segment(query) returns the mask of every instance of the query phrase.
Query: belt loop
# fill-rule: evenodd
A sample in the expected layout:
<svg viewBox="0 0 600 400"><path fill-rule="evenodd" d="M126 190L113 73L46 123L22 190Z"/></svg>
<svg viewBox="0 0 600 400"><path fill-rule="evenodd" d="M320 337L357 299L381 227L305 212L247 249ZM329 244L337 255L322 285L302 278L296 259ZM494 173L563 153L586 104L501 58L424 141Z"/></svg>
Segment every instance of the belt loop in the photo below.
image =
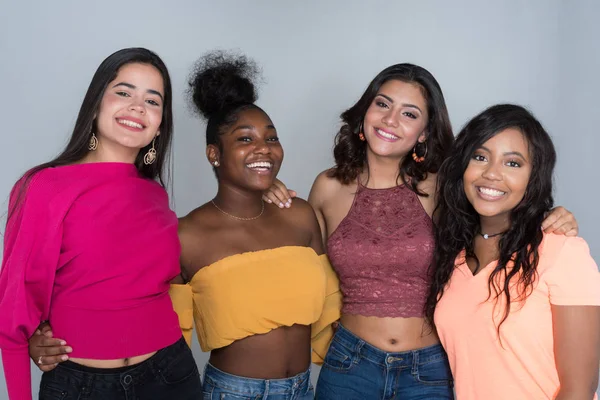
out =
<svg viewBox="0 0 600 400"><path fill-rule="evenodd" d="M418 350L414 350L412 353L413 358L412 373L412 374L416 374L418 373L419 357L419 352Z"/></svg>

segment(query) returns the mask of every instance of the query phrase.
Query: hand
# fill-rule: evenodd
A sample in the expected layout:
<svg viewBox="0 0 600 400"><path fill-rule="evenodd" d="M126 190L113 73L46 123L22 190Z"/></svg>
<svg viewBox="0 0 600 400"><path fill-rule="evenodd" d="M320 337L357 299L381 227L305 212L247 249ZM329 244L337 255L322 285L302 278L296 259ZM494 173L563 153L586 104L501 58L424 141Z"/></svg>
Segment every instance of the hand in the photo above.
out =
<svg viewBox="0 0 600 400"><path fill-rule="evenodd" d="M280 180L276 179L274 183L267 191L263 193L263 200L268 203L273 203L277 205L281 208L289 208L292 202L292 198L297 196L297 192L293 190L289 190Z"/></svg>
<svg viewBox="0 0 600 400"><path fill-rule="evenodd" d="M563 207L556 207L549 212L542 224L542 228L545 233L551 233L560 234L568 236L578 236L578 225L574 215Z"/></svg>
<svg viewBox="0 0 600 400"><path fill-rule="evenodd" d="M46 372L53 370L58 364L60 362L68 360L68 353L72 353L72 348L66 345L66 341L61 339L53 338L52 329L48 323L42 323L29 340L29 352L30 356L36 365L41 371Z"/></svg>

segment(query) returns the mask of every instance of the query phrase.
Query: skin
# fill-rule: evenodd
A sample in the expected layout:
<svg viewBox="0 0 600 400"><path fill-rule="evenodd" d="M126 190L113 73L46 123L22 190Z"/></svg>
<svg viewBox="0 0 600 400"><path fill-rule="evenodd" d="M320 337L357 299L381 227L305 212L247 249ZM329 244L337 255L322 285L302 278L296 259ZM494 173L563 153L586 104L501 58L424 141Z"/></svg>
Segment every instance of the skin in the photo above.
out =
<svg viewBox="0 0 600 400"><path fill-rule="evenodd" d="M463 175L464 188L466 196L480 217L481 232L502 232L510 226L510 213L522 200L528 185L531 172L531 158L528 144L521 132L515 129L506 129L487 141L474 155ZM563 306L551 305L556 365L561 386L556 400L588 400L592 398L598 385L598 366L600 362L600 306ZM474 275L482 271L480 266L487 266L499 258L499 236L486 240L479 236L475 240L474 251L481 264L471 257L466 260L469 268ZM497 189L504 194L491 196L480 191L482 187Z"/></svg>
<svg viewBox="0 0 600 400"><path fill-rule="evenodd" d="M367 153L368 168L359 177L360 181L369 188L382 189L397 186L398 167L405 156L410 156L417 141L424 141L427 137L427 105L419 86L404 82L392 80L385 83L380 89L365 115L364 132L368 144ZM397 352L421 348L439 343L436 332L430 328L422 318L383 318L354 315L342 315L341 322L355 334L371 344L387 352ZM328 171L323 171L315 180L308 199L317 214L323 237L328 239L348 213L352 205L357 187L357 182L347 185L327 176ZM573 236L577 235L577 225L572 215L564 209L560 207L552 212L544 222L543 226L547 232L566 233ZM419 184L419 189L430 197L418 197L426 212L431 218L436 205L436 174L429 174L425 180ZM277 182L265 196L266 200L285 208L291 206L291 194L281 182ZM399 140L388 142L379 137L374 129L382 129L398 136Z"/></svg>
<svg viewBox="0 0 600 400"><path fill-rule="evenodd" d="M266 205L263 213L257 220L241 221L221 212L210 202L199 207L180 219L179 234L182 250L181 260L182 276L172 283L182 283L191 279L200 269L226 257L247 252L286 246L298 246L311 247L318 255L323 254L322 241L318 222L310 204L297 198L294 209L286 211L272 205ZM262 207L262 193L272 185L283 159L283 151L277 137L277 133L271 121L263 111L256 109L242 111L237 121L220 136L223 152L216 146L207 146L207 157L210 163L218 162L218 191L214 201L222 210L237 217L250 218L260 214ZM305 371L310 366L310 326L294 325L290 327L281 327L265 334L251 336L237 341L224 348L213 350L210 355L210 363L217 368L231 374L260 379L275 379L293 376ZM30 340L30 355L35 360L43 356L42 370L50 370L61 360L68 348L57 339L51 338L50 327L46 326ZM270 171L258 173L249 169L247 165L257 161L267 161L273 164Z"/></svg>
<svg viewBox="0 0 600 400"><path fill-rule="evenodd" d="M108 84L96 116L98 148L88 154L80 163L99 162L114 162L133 163L141 148L145 147L158 135L163 113L164 82L160 73L156 68L146 64L133 63L122 66L115 79ZM41 370L48 371L59 361L66 361L72 349L64 340L53 338L50 326L42 325L32 337L38 340L43 349L51 354L56 354L50 361L42 360ZM139 363L151 357L155 352L128 358L103 360L79 358L70 358L74 363L96 368L116 368ZM142 127L131 127L124 125L126 121L139 123ZM35 354L35 360L38 364L40 354Z"/></svg>

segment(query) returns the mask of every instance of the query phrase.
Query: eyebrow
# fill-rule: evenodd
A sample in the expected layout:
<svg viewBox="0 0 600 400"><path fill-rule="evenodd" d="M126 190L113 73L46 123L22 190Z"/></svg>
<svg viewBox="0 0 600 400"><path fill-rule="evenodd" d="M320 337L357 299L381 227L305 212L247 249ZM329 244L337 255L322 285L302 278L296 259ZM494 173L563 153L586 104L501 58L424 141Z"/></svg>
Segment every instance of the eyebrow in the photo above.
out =
<svg viewBox="0 0 600 400"><path fill-rule="evenodd" d="M136 86L126 82L121 82L116 84L112 87L114 88L118 86L124 86L133 90L137 89L137 87ZM153 94L158 96L164 101L163 97L161 93L157 91L152 89L148 89L147 92L148 93Z"/></svg>
<svg viewBox="0 0 600 400"><path fill-rule="evenodd" d="M256 128L255 126L249 125L240 125L233 129L231 133L233 133L238 130L255 130ZM265 126L268 129L275 129L274 125L270 124Z"/></svg>
<svg viewBox="0 0 600 400"><path fill-rule="evenodd" d="M510 151L512 152L507 152L503 153L504 156L515 155L520 157L524 160L526 160L526 157L525 159L524 155L517 151ZM480 149L482 149L490 153L492 152L487 148L485 146L481 146Z"/></svg>
<svg viewBox="0 0 600 400"><path fill-rule="evenodd" d="M413 104L407 103L402 103L401 105L405 107L414 108L421 112L422 114L422 110L417 106ZM389 102L394 103L394 100L388 96L384 94L380 93L378 93L376 97L379 96L383 97L389 101Z"/></svg>

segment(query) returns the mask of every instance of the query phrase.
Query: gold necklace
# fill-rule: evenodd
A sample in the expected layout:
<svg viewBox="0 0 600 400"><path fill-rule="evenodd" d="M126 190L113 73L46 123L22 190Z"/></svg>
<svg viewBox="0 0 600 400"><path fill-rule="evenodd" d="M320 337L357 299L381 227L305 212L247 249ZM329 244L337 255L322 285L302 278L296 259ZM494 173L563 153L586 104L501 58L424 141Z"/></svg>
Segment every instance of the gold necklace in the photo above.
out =
<svg viewBox="0 0 600 400"><path fill-rule="evenodd" d="M257 219L262 216L265 208L264 206L264 202L261 198L261 204L262 206L261 211L257 216L253 217L239 217L226 212L219 207L218 207L214 201L215 200L211 200L211 203L222 213L230 217L238 220L247 221L253 220Z"/></svg>

